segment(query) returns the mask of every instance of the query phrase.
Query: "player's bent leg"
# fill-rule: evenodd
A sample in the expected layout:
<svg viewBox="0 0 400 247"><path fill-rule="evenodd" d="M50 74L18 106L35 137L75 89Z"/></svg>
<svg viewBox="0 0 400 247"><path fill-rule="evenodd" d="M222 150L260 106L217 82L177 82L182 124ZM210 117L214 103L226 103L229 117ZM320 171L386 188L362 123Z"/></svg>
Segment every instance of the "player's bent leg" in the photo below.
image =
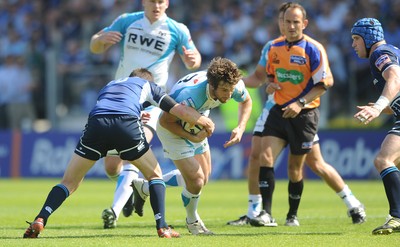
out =
<svg viewBox="0 0 400 247"><path fill-rule="evenodd" d="M288 199L289 203L289 210L287 214L285 225L288 226L300 226L300 224L297 215L298 210L300 203L303 190L304 187L302 170L306 155L304 154L299 155L289 154L288 163L288 169L289 183L288 187L289 197Z"/></svg>
<svg viewBox="0 0 400 247"><path fill-rule="evenodd" d="M352 222L355 224L360 224L366 221L366 214L364 206L353 194L349 187L345 183L342 178L336 170L336 169L329 164L325 162L322 156L320 149L320 145L317 143L313 145L313 146L310 152L307 154L305 162L315 174L316 174L320 177L327 183L330 188L332 188L345 204L348 209L347 211L347 215L352 218Z"/></svg>
<svg viewBox="0 0 400 247"><path fill-rule="evenodd" d="M310 152L306 156L305 164L317 175L323 179L328 185L330 187L337 193L341 191L344 188L345 184L342 178L332 166L326 163L322 156L320 149L320 145L317 143L313 145L313 146Z"/></svg>
<svg viewBox="0 0 400 247"><path fill-rule="evenodd" d="M147 198L148 198L149 194L149 186L148 181L141 178L135 178L137 179L133 179L131 186L132 186L134 195L134 203L133 203L135 214L136 212L139 216L143 216L143 207ZM186 186L183 177L178 169L175 169L163 175L163 179L167 187L168 186L173 186L171 187L179 186L184 187Z"/></svg>
<svg viewBox="0 0 400 247"><path fill-rule="evenodd" d="M162 178L162 172L158 162L151 149L150 149L139 158L130 162L133 164L141 171L144 176L149 182L150 202L156 222L156 226L159 237L169 238L174 237L179 237L179 233L171 230L166 222L165 217L165 184ZM163 234L167 232L167 235Z"/></svg>
<svg viewBox="0 0 400 247"><path fill-rule="evenodd" d="M118 217L122 209L123 216L128 217L132 215L133 207L133 195L132 191L129 186L130 186L131 180L138 177L138 169L130 164L123 165L124 162L116 155L118 154L116 150L111 150L105 158L105 168L107 176L112 180L117 182L117 184L111 209ZM107 215L106 208L103 212L102 216ZM113 228L117 225L113 223L109 228ZM106 225L106 220L103 224ZM109 219L107 222L110 222Z"/></svg>
<svg viewBox="0 0 400 247"><path fill-rule="evenodd" d="M259 168L261 145L261 136L253 136L252 138L251 149L247 169L248 194L248 206L247 213L244 215L239 217L238 219L227 222L227 225L240 226L249 224L249 220L255 217L260 214L262 205L262 199L259 188L259 184L258 180L259 174Z"/></svg>
<svg viewBox="0 0 400 247"><path fill-rule="evenodd" d="M209 173L207 169L209 166L208 164L200 163L198 162L208 162L208 155L202 158L198 157L197 158L191 157L183 159L178 160L174 160L175 165L181 172L187 186L183 188L182 195L182 199L184 206L186 210L186 225L189 232L194 235L207 235L214 234L206 228L197 211L202 187L204 187L205 182L207 177ZM203 171L203 167L205 167L205 171Z"/></svg>
<svg viewBox="0 0 400 247"><path fill-rule="evenodd" d="M143 215L143 207L146 200L149 195L149 190L148 185L149 187L148 181L144 181L146 180L140 178L136 178L135 180L134 178L131 185L133 189L134 201L133 205L135 213L139 215L141 218ZM144 191L145 184L147 187L147 195Z"/></svg>
<svg viewBox="0 0 400 247"><path fill-rule="evenodd" d="M133 210L132 199L133 189L132 191L131 183L133 179L138 178L138 168L131 164L124 164L123 169L118 179L117 185L114 194L114 200L112 206L112 208L117 216L117 219L122 210L124 215L127 217L131 215Z"/></svg>
<svg viewBox="0 0 400 247"><path fill-rule="evenodd" d="M104 165L105 171L107 176L114 181L117 181L118 177L122 171L123 162L119 157L116 150L115 149L115 154L111 155L106 155L108 156L104 157Z"/></svg>
<svg viewBox="0 0 400 247"><path fill-rule="evenodd" d="M78 188L84 177L87 173L92 167L94 165L95 161L87 159L84 158L74 153L68 165L61 181L61 185L62 183L68 190L70 195Z"/></svg>
<svg viewBox="0 0 400 247"><path fill-rule="evenodd" d="M64 173L61 183L54 186L47 196L46 200L43 205L41 210L33 222L26 222L30 224L26 230L23 236L25 238L37 238L39 234L43 231L48 219L62 204L79 186L83 179L86 174L94 164L95 161L84 158L74 153Z"/></svg>

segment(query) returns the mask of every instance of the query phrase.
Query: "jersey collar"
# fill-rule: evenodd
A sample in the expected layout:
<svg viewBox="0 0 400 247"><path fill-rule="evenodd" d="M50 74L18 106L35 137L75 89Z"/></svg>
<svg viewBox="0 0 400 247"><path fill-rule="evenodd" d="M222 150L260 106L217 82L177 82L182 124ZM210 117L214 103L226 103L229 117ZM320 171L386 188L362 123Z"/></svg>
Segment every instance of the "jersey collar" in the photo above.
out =
<svg viewBox="0 0 400 247"><path fill-rule="evenodd" d="M151 24L149 19L144 15L144 18L146 22L145 21L146 25L148 25L150 27L155 27L159 26L163 23L164 23L167 18L167 15L164 13L157 21Z"/></svg>

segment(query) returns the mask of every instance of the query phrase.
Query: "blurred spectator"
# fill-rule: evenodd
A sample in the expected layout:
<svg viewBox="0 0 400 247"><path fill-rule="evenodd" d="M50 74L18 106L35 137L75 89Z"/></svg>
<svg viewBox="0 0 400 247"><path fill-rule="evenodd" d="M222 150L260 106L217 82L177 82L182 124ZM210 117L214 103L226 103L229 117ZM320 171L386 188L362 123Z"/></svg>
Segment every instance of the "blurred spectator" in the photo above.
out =
<svg viewBox="0 0 400 247"><path fill-rule="evenodd" d="M87 79L86 71L87 72L86 66L88 62L88 52L81 47L81 42L77 39L70 39L66 41L65 48L61 54L60 61L58 67L59 76L60 76L62 84L62 91L61 91L63 102L66 106L74 106L74 104L79 104L80 98L79 94L80 94L82 87L85 82L84 80Z"/></svg>
<svg viewBox="0 0 400 247"><path fill-rule="evenodd" d="M36 119L36 115L32 100L32 95L35 88L30 71L26 65L23 57L18 55L9 55L5 58L5 62L0 71L0 78L2 78L2 84L6 86L6 114L9 122L8 127L12 129L16 129L28 131L32 130L33 123Z"/></svg>
<svg viewBox="0 0 400 247"><path fill-rule="evenodd" d="M20 34L16 31L15 27L9 24L7 32L7 35L2 36L2 38L0 38L0 54L3 58L10 54L22 56L27 52L28 44L25 40L22 39Z"/></svg>

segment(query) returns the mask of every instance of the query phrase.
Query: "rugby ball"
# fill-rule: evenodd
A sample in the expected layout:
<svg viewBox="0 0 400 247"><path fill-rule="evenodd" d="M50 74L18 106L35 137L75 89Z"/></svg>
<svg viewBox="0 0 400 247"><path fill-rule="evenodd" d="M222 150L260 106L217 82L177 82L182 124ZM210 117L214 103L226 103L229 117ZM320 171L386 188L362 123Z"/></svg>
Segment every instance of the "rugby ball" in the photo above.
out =
<svg viewBox="0 0 400 247"><path fill-rule="evenodd" d="M198 134L202 129L202 126L196 125L190 125L189 123L184 121L180 121L180 123L183 129L188 132L194 135Z"/></svg>

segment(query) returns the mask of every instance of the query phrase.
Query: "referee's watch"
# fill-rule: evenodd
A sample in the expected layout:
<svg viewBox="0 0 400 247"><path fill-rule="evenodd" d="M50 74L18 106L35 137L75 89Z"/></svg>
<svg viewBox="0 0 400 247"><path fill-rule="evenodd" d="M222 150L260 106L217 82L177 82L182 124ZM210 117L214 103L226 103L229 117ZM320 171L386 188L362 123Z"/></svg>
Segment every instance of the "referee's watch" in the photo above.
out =
<svg viewBox="0 0 400 247"><path fill-rule="evenodd" d="M302 97L298 99L298 101L302 106L303 108L306 104L306 102L305 98Z"/></svg>

